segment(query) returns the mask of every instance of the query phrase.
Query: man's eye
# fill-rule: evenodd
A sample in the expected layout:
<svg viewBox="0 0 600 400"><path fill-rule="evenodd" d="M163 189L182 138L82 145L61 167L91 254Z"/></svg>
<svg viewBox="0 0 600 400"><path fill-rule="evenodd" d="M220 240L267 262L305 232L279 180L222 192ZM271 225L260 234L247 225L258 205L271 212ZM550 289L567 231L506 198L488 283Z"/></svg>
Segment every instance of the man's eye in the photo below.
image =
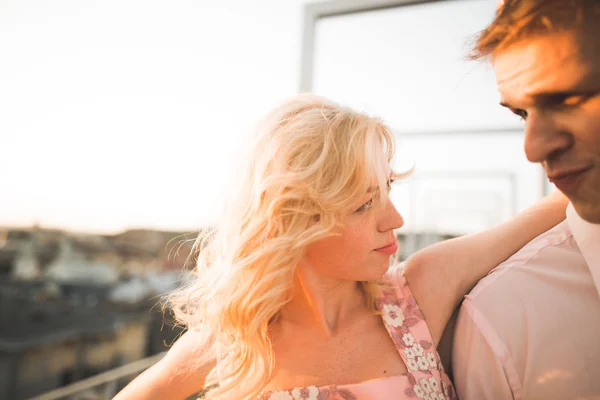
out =
<svg viewBox="0 0 600 400"><path fill-rule="evenodd" d="M360 207L356 210L356 212L360 212L365 211L371 208L372 208L373 200L373 198L371 199L365 203Z"/></svg>
<svg viewBox="0 0 600 400"><path fill-rule="evenodd" d="M587 100L588 96L584 95L570 95L572 96L567 96L563 99L562 104L566 106L571 107L576 106L581 104Z"/></svg>

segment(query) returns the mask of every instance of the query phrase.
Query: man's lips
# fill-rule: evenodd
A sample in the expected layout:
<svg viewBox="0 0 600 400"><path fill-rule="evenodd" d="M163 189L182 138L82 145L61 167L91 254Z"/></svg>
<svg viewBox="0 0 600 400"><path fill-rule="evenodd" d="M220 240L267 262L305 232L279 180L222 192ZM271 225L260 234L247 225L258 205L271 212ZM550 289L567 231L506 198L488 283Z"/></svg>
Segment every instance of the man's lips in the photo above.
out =
<svg viewBox="0 0 600 400"><path fill-rule="evenodd" d="M577 168L554 171L548 173L548 177L551 182L560 190L567 193L575 190L584 174L593 167L585 167L583 168Z"/></svg>
<svg viewBox="0 0 600 400"><path fill-rule="evenodd" d="M590 169L592 167L582 167L584 168L569 169L554 171L548 173L548 176L549 180L553 182L557 180L563 179L570 176L574 176L582 173Z"/></svg>

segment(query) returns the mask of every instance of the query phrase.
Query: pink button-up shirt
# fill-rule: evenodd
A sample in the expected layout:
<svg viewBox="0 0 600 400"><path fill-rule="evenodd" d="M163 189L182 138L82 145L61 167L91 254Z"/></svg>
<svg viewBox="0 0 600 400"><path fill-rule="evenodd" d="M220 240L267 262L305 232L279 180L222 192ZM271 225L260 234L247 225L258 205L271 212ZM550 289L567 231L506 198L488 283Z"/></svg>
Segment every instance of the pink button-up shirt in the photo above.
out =
<svg viewBox="0 0 600 400"><path fill-rule="evenodd" d="M535 239L480 281L463 302L457 322L453 347L453 367L455 387L461 400L506 399L579 399L583 400L600 399L600 225L588 223L579 217L570 204L567 209L567 220Z"/></svg>

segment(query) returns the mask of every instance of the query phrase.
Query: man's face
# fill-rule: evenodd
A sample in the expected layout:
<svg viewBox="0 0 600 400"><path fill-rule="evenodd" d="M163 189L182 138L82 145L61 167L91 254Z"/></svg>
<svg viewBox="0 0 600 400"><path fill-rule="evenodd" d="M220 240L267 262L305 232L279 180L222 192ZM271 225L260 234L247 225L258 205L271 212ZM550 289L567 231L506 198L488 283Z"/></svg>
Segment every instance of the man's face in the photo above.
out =
<svg viewBox="0 0 600 400"><path fill-rule="evenodd" d="M572 33L564 32L522 40L497 53L494 59L494 68L503 105L525 120L525 151L529 161L541 163L551 181L570 199L579 215L589 222L600 223L600 53L598 49L598 38L592 37L582 41Z"/></svg>

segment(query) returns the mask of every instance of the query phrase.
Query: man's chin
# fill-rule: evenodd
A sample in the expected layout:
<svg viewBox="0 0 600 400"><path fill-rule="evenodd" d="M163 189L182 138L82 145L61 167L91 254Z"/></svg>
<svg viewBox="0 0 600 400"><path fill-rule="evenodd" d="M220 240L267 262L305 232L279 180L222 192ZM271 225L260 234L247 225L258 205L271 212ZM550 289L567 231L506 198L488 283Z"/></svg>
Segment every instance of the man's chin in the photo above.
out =
<svg viewBox="0 0 600 400"><path fill-rule="evenodd" d="M600 200L596 203L592 204L584 202L580 202L572 200L573 205L577 213L581 218L590 223L595 224L600 224Z"/></svg>

